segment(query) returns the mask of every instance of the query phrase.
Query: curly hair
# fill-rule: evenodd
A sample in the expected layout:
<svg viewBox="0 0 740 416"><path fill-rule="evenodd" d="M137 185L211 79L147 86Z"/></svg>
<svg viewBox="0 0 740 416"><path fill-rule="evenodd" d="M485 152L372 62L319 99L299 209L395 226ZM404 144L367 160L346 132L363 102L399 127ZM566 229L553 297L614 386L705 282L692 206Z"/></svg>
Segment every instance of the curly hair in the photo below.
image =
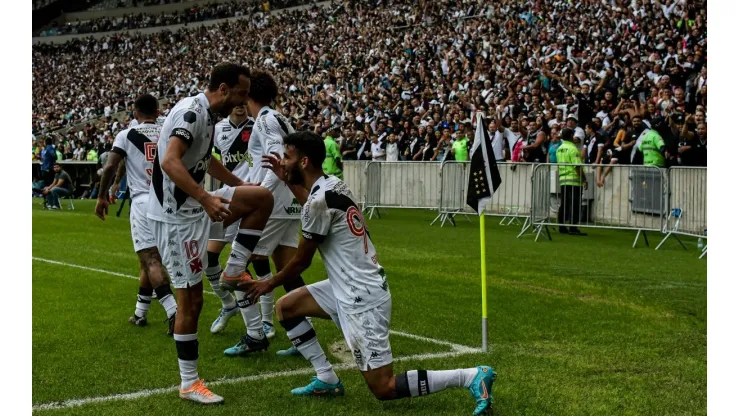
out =
<svg viewBox="0 0 740 416"><path fill-rule="evenodd" d="M251 79L251 84L249 94L249 98L261 105L269 105L274 101L278 94L278 87L276 82L271 74L267 72L258 70L252 72L250 79Z"/></svg>

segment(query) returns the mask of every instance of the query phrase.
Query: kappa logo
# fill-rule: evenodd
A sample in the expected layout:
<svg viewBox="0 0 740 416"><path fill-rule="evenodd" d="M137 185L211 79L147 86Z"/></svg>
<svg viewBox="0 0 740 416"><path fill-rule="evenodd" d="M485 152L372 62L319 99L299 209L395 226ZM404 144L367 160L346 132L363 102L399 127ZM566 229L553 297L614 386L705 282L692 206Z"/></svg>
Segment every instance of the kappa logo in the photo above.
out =
<svg viewBox="0 0 740 416"><path fill-rule="evenodd" d="M165 211L166 214L174 214L174 212L171 207L168 207Z"/></svg>
<svg viewBox="0 0 740 416"><path fill-rule="evenodd" d="M357 296L354 298L354 302L355 304L363 302L363 298L359 296Z"/></svg>
<svg viewBox="0 0 740 416"><path fill-rule="evenodd" d="M167 197L166 200L166 202L170 204L174 203L174 201L171 197Z"/></svg>
<svg viewBox="0 0 740 416"><path fill-rule="evenodd" d="M374 337L375 335L375 333L373 331L369 330L367 330L364 335L366 337Z"/></svg>
<svg viewBox="0 0 740 416"><path fill-rule="evenodd" d="M177 271L175 274L176 277L183 277L183 274L181 272Z"/></svg>
<svg viewBox="0 0 740 416"><path fill-rule="evenodd" d="M178 245L177 244L174 240L170 239L167 244L168 248L170 246Z"/></svg>
<svg viewBox="0 0 740 416"><path fill-rule="evenodd" d="M227 136L229 135L224 134L218 139L221 141L227 141L229 137Z"/></svg>
<svg viewBox="0 0 740 416"><path fill-rule="evenodd" d="M173 257L178 257L181 255L178 252L174 251L170 253L170 256Z"/></svg>
<svg viewBox="0 0 740 416"><path fill-rule="evenodd" d="M372 359L380 357L379 356L379 354L377 352L373 351L371 354L370 358Z"/></svg>
<svg viewBox="0 0 740 416"><path fill-rule="evenodd" d="M377 348L378 346L378 344L374 342L369 342L367 345L368 348Z"/></svg>
<svg viewBox="0 0 740 416"><path fill-rule="evenodd" d="M176 261L173 262L173 267L181 267L182 265L182 264Z"/></svg>
<svg viewBox="0 0 740 416"><path fill-rule="evenodd" d="M230 258L237 258L236 254L232 252L231 254L230 252Z"/></svg>
<svg viewBox="0 0 740 416"><path fill-rule="evenodd" d="M140 242L140 240L136 239L135 240L135 244L139 244Z"/></svg>

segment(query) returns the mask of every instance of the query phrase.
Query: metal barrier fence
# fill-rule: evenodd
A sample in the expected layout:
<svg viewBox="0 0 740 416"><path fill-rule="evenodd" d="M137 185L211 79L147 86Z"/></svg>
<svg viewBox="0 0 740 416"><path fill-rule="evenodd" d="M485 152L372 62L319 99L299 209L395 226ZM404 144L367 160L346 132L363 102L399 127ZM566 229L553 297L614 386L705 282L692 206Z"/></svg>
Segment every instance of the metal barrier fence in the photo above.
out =
<svg viewBox="0 0 740 416"><path fill-rule="evenodd" d="M668 190L669 196L669 204L665 226L663 230L666 234L664 238L655 249L659 249L672 235L685 249L685 245L677 236L682 235L700 238L706 238L707 224L707 169L692 167L673 167L668 170L669 182ZM706 252L706 245L703 250L702 257Z"/></svg>
<svg viewBox="0 0 740 416"><path fill-rule="evenodd" d="M632 247L636 246L640 233L648 244L647 236L643 231L662 231L665 227L667 195L667 176L664 169L647 166L617 165L594 165L540 164L535 166L533 176L533 200L535 204L531 218L531 223L539 237L543 231L550 237L548 226L558 226L561 231L575 233L582 227L621 229L630 229L638 231ZM567 179L568 171L579 166L583 167L588 184L575 186L560 183ZM599 170L605 178L602 186L598 186Z"/></svg>
<svg viewBox="0 0 740 416"><path fill-rule="evenodd" d="M378 208L419 208L433 209L439 207L439 194L441 187L440 170L441 164L437 162L379 162L373 161L368 163L366 171L365 209L369 211L368 218L380 215Z"/></svg>
<svg viewBox="0 0 740 416"><path fill-rule="evenodd" d="M485 215L503 217L499 224L519 223L518 218L530 217L532 208L531 191L532 184L531 177L534 165L527 163L497 163L502 182L500 186L484 209ZM447 222L455 226L454 217L459 214L469 215L476 213L466 203L467 190L470 162L447 161L442 163L440 175L441 179L441 188L438 208L439 214L432 223L433 224L440 220L441 227Z"/></svg>
<svg viewBox="0 0 740 416"><path fill-rule="evenodd" d="M343 171L344 181L348 186L352 192L353 195L362 208L365 206L366 173L367 167L369 161L343 161Z"/></svg>

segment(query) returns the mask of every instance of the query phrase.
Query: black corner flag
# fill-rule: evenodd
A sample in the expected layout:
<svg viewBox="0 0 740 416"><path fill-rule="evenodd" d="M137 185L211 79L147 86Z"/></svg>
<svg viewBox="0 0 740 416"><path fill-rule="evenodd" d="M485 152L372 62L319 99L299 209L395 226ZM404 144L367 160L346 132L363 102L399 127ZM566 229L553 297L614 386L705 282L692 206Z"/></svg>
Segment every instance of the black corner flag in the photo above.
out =
<svg viewBox="0 0 740 416"><path fill-rule="evenodd" d="M491 199L493 194L498 188L502 181L496 163L491 141L486 127L483 121L483 113L477 112L477 127L473 146L471 150L471 162L466 201L468 205L480 215L482 214L485 206Z"/></svg>

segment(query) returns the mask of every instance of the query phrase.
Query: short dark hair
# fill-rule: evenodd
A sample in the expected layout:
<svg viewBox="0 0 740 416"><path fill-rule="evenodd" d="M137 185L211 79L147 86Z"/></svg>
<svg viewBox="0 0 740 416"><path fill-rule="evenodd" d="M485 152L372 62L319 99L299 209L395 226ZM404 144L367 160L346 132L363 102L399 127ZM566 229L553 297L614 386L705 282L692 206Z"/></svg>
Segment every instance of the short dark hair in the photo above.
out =
<svg viewBox="0 0 740 416"><path fill-rule="evenodd" d="M148 116L156 116L159 106L158 100L150 94L143 94L137 98L134 104L135 109L142 114Z"/></svg>
<svg viewBox="0 0 740 416"><path fill-rule="evenodd" d="M561 136L562 140L567 141L572 141L574 136L574 130L569 128L565 128L561 130Z"/></svg>
<svg viewBox="0 0 740 416"><path fill-rule="evenodd" d="M284 146L293 146L302 156L306 156L315 168L321 168L326 154L326 150L325 145L321 137L312 131L302 131L298 132L292 133L285 137L284 142Z"/></svg>
<svg viewBox="0 0 740 416"><path fill-rule="evenodd" d="M249 94L249 98L259 104L268 105L278 96L278 87L274 79L270 73L259 70L252 73L251 77L251 82Z"/></svg>
<svg viewBox="0 0 740 416"><path fill-rule="evenodd" d="M595 122L591 121L587 121L585 126L590 128L591 130L595 132L598 131L598 128Z"/></svg>
<svg viewBox="0 0 740 416"><path fill-rule="evenodd" d="M208 90L213 91L217 90L221 84L225 84L230 88L235 86L239 83L239 79L242 75L248 78L250 77L250 72L248 68L242 65L230 63L222 63L215 66L211 72L208 86Z"/></svg>
<svg viewBox="0 0 740 416"><path fill-rule="evenodd" d="M46 137L44 141L44 142L46 146L54 144L53 143L53 139L50 137Z"/></svg>

